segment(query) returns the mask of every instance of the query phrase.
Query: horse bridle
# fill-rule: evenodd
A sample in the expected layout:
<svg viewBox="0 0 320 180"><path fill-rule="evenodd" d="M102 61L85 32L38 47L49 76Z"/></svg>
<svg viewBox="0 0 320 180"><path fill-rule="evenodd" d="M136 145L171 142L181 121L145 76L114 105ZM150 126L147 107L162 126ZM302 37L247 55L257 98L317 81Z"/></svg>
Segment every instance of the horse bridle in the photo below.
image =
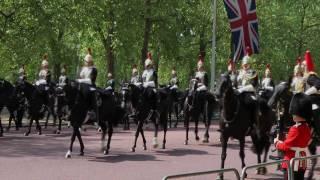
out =
<svg viewBox="0 0 320 180"><path fill-rule="evenodd" d="M233 118L230 120L227 119L224 115L224 113L222 113L222 117L224 122L226 123L230 123L234 122L236 117L239 112L240 108L240 100L237 99L236 102L237 100L236 110L233 114ZM223 109L224 111L224 106Z"/></svg>

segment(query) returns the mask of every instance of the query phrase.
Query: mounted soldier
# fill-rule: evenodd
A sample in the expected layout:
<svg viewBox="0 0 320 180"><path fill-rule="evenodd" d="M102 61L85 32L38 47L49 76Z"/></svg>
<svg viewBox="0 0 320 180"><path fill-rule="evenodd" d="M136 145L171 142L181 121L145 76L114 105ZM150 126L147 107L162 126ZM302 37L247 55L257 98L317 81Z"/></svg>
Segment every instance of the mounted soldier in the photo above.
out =
<svg viewBox="0 0 320 180"><path fill-rule="evenodd" d="M93 87L96 87L96 84L95 84L98 73L98 72L95 66L94 65L92 54L92 52L91 48L88 48L88 52L84 59L84 65L80 73L80 79L79 77L78 82L89 85Z"/></svg>
<svg viewBox="0 0 320 180"><path fill-rule="evenodd" d="M141 77L139 73L136 65L133 65L132 69L132 73L130 83L135 85L139 87L143 84L142 83Z"/></svg>
<svg viewBox="0 0 320 180"><path fill-rule="evenodd" d="M304 83L305 85L303 77L304 71L304 67L302 63L301 57L298 57L297 62L294 68L294 72L292 81L291 86L292 91L295 93L304 92Z"/></svg>
<svg viewBox="0 0 320 180"><path fill-rule="evenodd" d="M115 81L113 77L112 73L108 73L107 76L108 80L107 78L106 87L105 89L111 91L113 93L115 90Z"/></svg>
<svg viewBox="0 0 320 180"><path fill-rule="evenodd" d="M50 80L51 80L51 73L49 69L48 55L46 53L43 57L43 59L41 63L41 69L38 75L38 81L37 79L36 84L37 86L42 85L46 85L46 86L48 85Z"/></svg>
<svg viewBox="0 0 320 180"><path fill-rule="evenodd" d="M96 80L98 73L98 72L95 66L94 65L93 57L92 56L92 52L91 48L88 48L88 52L84 59L84 65L80 73L80 78L76 80L81 84L88 86L88 88L80 89L81 91L85 91L84 94L86 94L90 97L90 101L89 110L91 110L90 114L89 112L90 119L94 119L97 109L97 103L96 84Z"/></svg>
<svg viewBox="0 0 320 180"><path fill-rule="evenodd" d="M169 82L170 88L172 90L177 90L178 88L179 81L178 78L175 66L174 68L172 68L171 74L171 78Z"/></svg>
<svg viewBox="0 0 320 180"><path fill-rule="evenodd" d="M228 68L227 66L228 73L230 77L232 84L234 88L237 88L238 84L237 83L237 78L238 74L237 73L235 64L233 60L231 59L229 59L228 62Z"/></svg>
<svg viewBox="0 0 320 180"><path fill-rule="evenodd" d="M266 66L265 75L262 81L261 85L262 89L265 93L267 99L268 99L272 96L274 88L274 83L272 79L271 72L271 68L270 64L267 64Z"/></svg>
<svg viewBox="0 0 320 180"><path fill-rule="evenodd" d="M245 105L251 107L252 111L252 117L251 119L254 121L250 123L252 124L257 121L258 115L258 103L256 97L256 89L258 85L258 78L257 74L255 70L251 69L250 64L253 60L251 56L250 50L251 49L247 47L247 52L246 56L243 57L242 62L242 68L239 73L238 78L238 88L235 92L243 97L242 99ZM248 134L250 131L249 129Z"/></svg>
<svg viewBox="0 0 320 180"><path fill-rule="evenodd" d="M61 69L58 83L58 87L59 87L63 88L66 84L67 86L68 81L68 77L66 75L66 68L64 65Z"/></svg>
<svg viewBox="0 0 320 180"><path fill-rule="evenodd" d="M158 79L157 74L153 67L153 62L152 57L150 52L148 52L147 57L147 58L145 61L145 70L143 71L142 78L144 90L144 95L147 96L152 96L155 98L149 99L151 102L152 110L155 110L157 101L155 97L157 91L156 90L158 83ZM148 93L152 93L153 95L152 95ZM152 89L152 92L151 91Z"/></svg>
<svg viewBox="0 0 320 180"><path fill-rule="evenodd" d="M25 65L23 65L19 68L18 75L18 82L24 82L27 78L25 70Z"/></svg>
<svg viewBox="0 0 320 180"><path fill-rule="evenodd" d="M197 72L195 74L195 79L199 80L198 81L198 85L196 90L198 94L202 93L207 92L208 82L208 75L204 68L204 57L200 54L198 57L197 68Z"/></svg>

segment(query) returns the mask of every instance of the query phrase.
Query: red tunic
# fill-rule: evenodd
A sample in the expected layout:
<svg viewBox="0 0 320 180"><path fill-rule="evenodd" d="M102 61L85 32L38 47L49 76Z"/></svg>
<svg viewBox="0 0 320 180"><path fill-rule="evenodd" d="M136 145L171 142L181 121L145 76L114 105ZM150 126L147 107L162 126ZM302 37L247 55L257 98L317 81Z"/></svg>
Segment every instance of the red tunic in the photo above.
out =
<svg viewBox="0 0 320 180"><path fill-rule="evenodd" d="M279 140L276 144L276 148L284 152L284 159L286 160L290 160L295 157L295 151L291 150L291 148L297 147L302 148L306 148L308 145L311 138L311 131L309 127L306 122L301 122L303 123L297 123L291 127L289 131L286 139L284 142L280 141ZM299 169L305 170L306 166L301 164L303 162L300 162L299 167ZM287 163L282 163L282 168L287 169L288 165ZM306 156L306 152L301 152L300 155L302 156Z"/></svg>

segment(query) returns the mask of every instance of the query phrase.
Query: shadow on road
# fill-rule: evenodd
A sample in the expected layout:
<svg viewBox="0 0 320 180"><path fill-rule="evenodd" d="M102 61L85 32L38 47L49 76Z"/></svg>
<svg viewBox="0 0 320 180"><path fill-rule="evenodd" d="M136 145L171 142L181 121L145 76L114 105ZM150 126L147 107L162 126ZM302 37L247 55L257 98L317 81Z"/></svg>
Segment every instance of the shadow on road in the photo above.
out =
<svg viewBox="0 0 320 180"><path fill-rule="evenodd" d="M97 162L114 163L118 163L126 161L160 161L162 160L157 160L155 156L151 155L143 154L120 154L114 155L115 154L107 156L99 157L91 157L93 158L88 160L90 161Z"/></svg>
<svg viewBox="0 0 320 180"><path fill-rule="evenodd" d="M161 151L157 151L155 152L162 155L171 156L178 156L195 155L206 155L209 153L206 151L190 149L184 149L178 148L180 149L173 149Z"/></svg>

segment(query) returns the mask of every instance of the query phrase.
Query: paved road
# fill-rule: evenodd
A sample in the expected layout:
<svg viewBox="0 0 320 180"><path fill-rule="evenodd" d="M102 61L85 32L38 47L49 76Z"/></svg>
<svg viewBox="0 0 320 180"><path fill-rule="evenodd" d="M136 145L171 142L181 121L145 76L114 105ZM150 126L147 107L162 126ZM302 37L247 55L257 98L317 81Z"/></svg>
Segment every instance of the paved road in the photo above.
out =
<svg viewBox="0 0 320 180"><path fill-rule="evenodd" d="M93 127L89 127L86 132L82 132L85 145L85 156L81 157L77 156L79 149L79 145L77 140L74 147L74 153L71 159L65 159L64 156L67 150L70 138L71 130L65 127L60 135L53 134L53 127L43 131L44 135L36 135L36 131L28 137L23 136L24 130L6 132L4 137L0 138L0 180L7 180L95 180L106 179L125 180L129 179L146 180L161 179L164 175L216 169L219 169L220 163L220 155L221 149L218 140L217 126L213 126L211 131L210 144L203 144L194 140L194 136L192 132L189 146L183 144L185 134L183 128L169 129L167 140L167 149L154 149L151 147L152 131L147 129L146 133L148 148L147 152L142 149L142 141L139 139L137 148L135 153L130 152L133 141L134 129L127 131L120 129L116 129L112 140L110 154L105 157L100 151L100 135ZM231 140L228 151L228 155L225 168L234 167L240 170L240 159L238 155L238 142ZM249 179L281 179L281 172L275 171L275 167L270 167L268 176L255 176L254 171L249 171ZM250 150L251 143L248 137L246 145L246 161L247 165L256 163L256 157ZM191 179L215 179L216 175L211 175ZM227 179L235 179L231 174L226 174ZM317 170L317 179L320 179L320 174ZM203 136L203 129L200 129L200 135ZM163 137L161 132L158 137Z"/></svg>

